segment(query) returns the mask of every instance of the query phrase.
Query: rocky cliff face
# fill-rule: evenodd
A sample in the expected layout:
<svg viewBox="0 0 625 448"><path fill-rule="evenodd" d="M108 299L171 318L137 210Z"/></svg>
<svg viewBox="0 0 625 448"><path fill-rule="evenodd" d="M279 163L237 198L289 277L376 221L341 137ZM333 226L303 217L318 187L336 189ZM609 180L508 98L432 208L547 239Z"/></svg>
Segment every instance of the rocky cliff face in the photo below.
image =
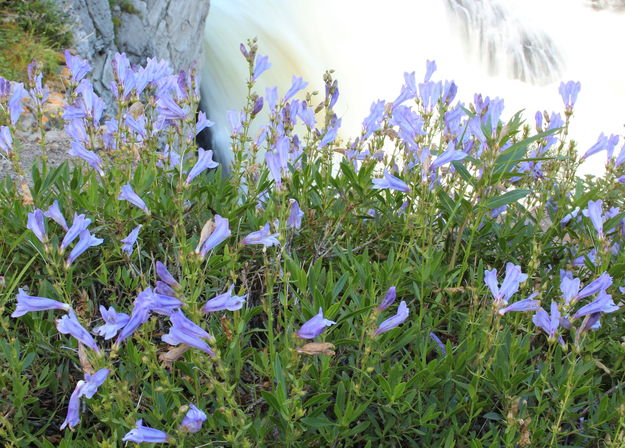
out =
<svg viewBox="0 0 625 448"><path fill-rule="evenodd" d="M96 90L110 105L111 99L108 87L112 79L110 61L115 52L125 52L133 63L144 63L147 57L157 57L169 60L175 69L187 69L194 61L199 60L205 21L209 8L210 0L120 0L111 2L107 0L55 0L61 9L67 13L73 25L73 30L75 37L75 48L80 55L90 60L93 68L93 79Z"/></svg>

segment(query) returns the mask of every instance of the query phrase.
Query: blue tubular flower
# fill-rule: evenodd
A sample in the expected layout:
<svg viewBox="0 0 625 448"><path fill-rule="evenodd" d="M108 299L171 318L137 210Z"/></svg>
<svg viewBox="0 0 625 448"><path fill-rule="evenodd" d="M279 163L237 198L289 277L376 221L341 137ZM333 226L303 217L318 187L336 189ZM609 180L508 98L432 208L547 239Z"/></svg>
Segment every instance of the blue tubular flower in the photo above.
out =
<svg viewBox="0 0 625 448"><path fill-rule="evenodd" d="M578 94L581 88L581 83L579 82L568 81L567 83L562 82L559 88L559 92L563 100L565 107L567 111L572 111L574 105L577 99Z"/></svg>
<svg viewBox="0 0 625 448"><path fill-rule="evenodd" d="M132 230L128 236L121 240L122 244L122 251L126 253L129 257L132 254L134 246L137 240L139 232L143 225L138 225Z"/></svg>
<svg viewBox="0 0 625 448"><path fill-rule="evenodd" d="M378 335L388 331L395 328L404 322L408 318L409 312L405 301L401 301L398 307L398 310L396 315L389 318L382 322L375 331L373 335Z"/></svg>
<svg viewBox="0 0 625 448"><path fill-rule="evenodd" d="M528 276L522 273L520 265L519 267L511 263L507 263L506 268L506 275L500 287L498 286L497 277L497 269L485 270L484 281L491 291L494 298L494 303L495 307L506 306L510 297L518 291L519 285L527 280Z"/></svg>
<svg viewBox="0 0 625 448"><path fill-rule="evenodd" d="M136 427L127 433L122 440L126 442L128 441L138 443L164 443L172 441L172 437L162 431L144 426L141 419L136 422Z"/></svg>
<svg viewBox="0 0 625 448"><path fill-rule="evenodd" d="M433 171L439 167L448 163L466 158L468 154L462 151L455 149L453 143L449 143L447 150L438 156L431 164L429 168Z"/></svg>
<svg viewBox="0 0 625 448"><path fill-rule="evenodd" d="M74 85L76 85L91 71L91 67L88 61L83 59L78 56L75 56L70 53L69 50L65 50L64 55L65 55L66 65L71 75L72 80Z"/></svg>
<svg viewBox="0 0 625 448"><path fill-rule="evenodd" d="M289 199L290 205L290 212L289 216L287 220L287 227L295 229L301 229L302 220L304 213L300 208L298 201L294 199Z"/></svg>
<svg viewBox="0 0 625 448"><path fill-rule="evenodd" d="M9 126L0 126L0 149L5 155L5 156L9 157L13 149L13 142L12 137Z"/></svg>
<svg viewBox="0 0 625 448"><path fill-rule="evenodd" d="M176 103L172 97L168 95L165 95L160 97L157 101L157 111L159 115L159 120L163 122L170 121L184 120L187 115L187 111L182 108Z"/></svg>
<svg viewBox="0 0 625 448"><path fill-rule="evenodd" d="M432 60L427 60L426 63L426 72L424 78L424 82L429 82L433 73L436 71L437 67L436 62Z"/></svg>
<svg viewBox="0 0 625 448"><path fill-rule="evenodd" d="M82 390L81 396L84 396L88 399L92 398L107 378L110 373L109 369L104 368L99 370L92 375L88 373L85 374L85 385Z"/></svg>
<svg viewBox="0 0 625 448"><path fill-rule="evenodd" d="M540 302L532 299L537 296L537 293L532 293L528 298L515 302L505 307L498 310L498 313L502 316L508 312L523 311L535 311L540 309Z"/></svg>
<svg viewBox="0 0 625 448"><path fill-rule="evenodd" d="M561 315L556 302L551 302L551 314L549 315L545 310L541 308L537 313L535 313L532 319L533 323L547 333L548 339L551 342L555 341L556 337L557 331L560 325L560 319Z"/></svg>
<svg viewBox="0 0 625 448"><path fill-rule="evenodd" d="M173 297L177 297L177 292L171 287L166 283L162 281L157 281L154 290L155 293Z"/></svg>
<svg viewBox="0 0 625 448"><path fill-rule="evenodd" d="M280 156L277 152L267 151L265 155L266 162L270 172L271 176L275 183L276 188L280 189L282 184L281 182L282 178L282 170L280 164Z"/></svg>
<svg viewBox="0 0 625 448"><path fill-rule="evenodd" d="M17 303L15 311L10 316L14 318L22 316L28 312L61 309L67 311L71 309L70 305L51 299L43 297L31 296L27 295L22 288L19 288L17 296Z"/></svg>
<svg viewBox="0 0 625 448"><path fill-rule="evenodd" d="M384 119L385 102L381 100L373 103L370 108L370 113L368 117L363 121L363 126L364 132L363 139L367 139L372 133L380 129L381 125L381 121Z"/></svg>
<svg viewBox="0 0 625 448"><path fill-rule="evenodd" d="M80 417L80 398L82 394L83 389L86 384L84 380L79 380L72 394L71 394L68 406L68 410L66 418L60 428L62 431L65 427L69 427L72 431L75 426L79 425Z"/></svg>
<svg viewBox="0 0 625 448"><path fill-rule="evenodd" d="M190 433L196 433L200 431L202 427L203 423L207 418L206 414L201 410L192 404L190 404L189 409L185 415L179 429L186 431Z"/></svg>
<svg viewBox="0 0 625 448"><path fill-rule="evenodd" d="M150 315L150 310L145 306L141 304L138 306L135 300L135 305L132 312L130 317L125 326L120 331L116 341L115 345L119 346L121 342L130 336L143 324L149 319Z"/></svg>
<svg viewBox="0 0 625 448"><path fill-rule="evenodd" d="M278 233L272 234L270 232L270 224L266 223L264 227L257 231L251 233L241 240L240 244L245 245L263 244L266 247L276 246L281 244L277 238L279 235Z"/></svg>
<svg viewBox="0 0 625 448"><path fill-rule="evenodd" d="M150 212L145 203L133 190L130 184L126 184L122 186L120 195L118 196L118 200L125 200L136 206L144 211L148 215L150 215Z"/></svg>
<svg viewBox="0 0 625 448"><path fill-rule="evenodd" d="M430 332L429 335L430 337L437 346L438 349L443 356L446 356L446 349L445 345L440 339L434 332Z"/></svg>
<svg viewBox="0 0 625 448"><path fill-rule="evenodd" d="M104 240L96 237L89 232L89 230L83 230L80 234L80 238L78 242L70 253L66 262L65 267L68 268L78 256L85 252L88 248L100 245Z"/></svg>
<svg viewBox="0 0 625 448"><path fill-rule="evenodd" d="M562 297L565 301L565 305L569 305L571 302L574 303L579 299L578 295L580 286L580 280L577 278L573 278L566 276L561 279L560 289L562 293Z"/></svg>
<svg viewBox="0 0 625 448"><path fill-rule="evenodd" d="M105 324L93 329L93 333L103 337L106 341L112 338L125 326L126 326L130 318L126 313L117 313L111 305L108 310L103 306L99 306L100 312Z"/></svg>
<svg viewBox="0 0 625 448"><path fill-rule="evenodd" d="M62 253L66 247L67 247L90 225L91 221L88 217L87 219L84 214L78 215L75 213L72 225L66 233L65 237L63 239L59 248L60 253Z"/></svg>
<svg viewBox="0 0 625 448"><path fill-rule="evenodd" d="M43 245L47 244L48 238L45 227L44 213L39 209L37 209L33 212L28 214L27 228L31 230L40 241Z"/></svg>
<svg viewBox="0 0 625 448"><path fill-rule="evenodd" d="M230 125L231 129L233 135L240 133L243 128L243 123L244 117L243 113L235 110L229 110L226 115Z"/></svg>
<svg viewBox="0 0 625 448"><path fill-rule="evenodd" d="M278 92L277 87L273 87L271 88L266 88L265 93L265 97L267 101L269 107L271 111L275 111L278 101Z"/></svg>
<svg viewBox="0 0 625 448"><path fill-rule="evenodd" d="M603 226L604 220L602 208L603 202L601 199L596 201L589 201L586 209L582 210L582 214L590 219L594 227L597 232L600 239L603 239L604 236L603 231Z"/></svg>
<svg viewBox="0 0 625 448"><path fill-rule="evenodd" d="M337 323L335 322L324 318L321 306L318 313L309 320L303 324L301 328L296 332L297 336L303 339L313 339L320 335L325 328Z"/></svg>
<svg viewBox="0 0 625 448"><path fill-rule="evenodd" d="M95 152L85 149L81 142L73 141L69 144L71 144L71 148L68 152L68 154L77 157L79 157L85 161L101 175L99 176L104 176L104 172L102 168L102 160Z"/></svg>
<svg viewBox="0 0 625 448"><path fill-rule="evenodd" d="M233 295L234 285L231 285L226 292L217 296L212 299L208 300L206 304L202 307L202 311L206 313L228 310L233 311L241 309L246 298L247 298L247 294L240 296Z"/></svg>
<svg viewBox="0 0 625 448"><path fill-rule="evenodd" d="M215 342L215 338L202 328L186 317L181 310L176 310L169 315L170 320L175 327L185 332L186 333L191 334L201 339L204 339L212 343Z"/></svg>
<svg viewBox="0 0 625 448"><path fill-rule="evenodd" d="M23 83L13 83L13 91L8 101L8 106L11 124L14 126L17 122L23 110L24 110L23 101L28 95L24 88Z"/></svg>
<svg viewBox="0 0 625 448"><path fill-rule="evenodd" d="M580 207L576 207L573 211L566 215L560 222L563 227L567 224L573 219L577 217L580 211Z"/></svg>
<svg viewBox="0 0 625 448"><path fill-rule="evenodd" d="M377 311L381 312L387 308L395 301L396 297L396 288L397 287L393 286L388 289L388 290L384 298L377 308Z"/></svg>
<svg viewBox="0 0 625 448"><path fill-rule="evenodd" d="M214 220L214 224L212 232L208 235L201 235L196 251L202 258L206 256L206 254L231 236L231 232L229 228L229 220L218 215L215 215ZM201 250L197 250L201 245Z"/></svg>
<svg viewBox="0 0 625 448"><path fill-rule="evenodd" d="M264 55L257 54L256 57L253 72L252 80L256 80L263 73L270 68L272 64L269 61L268 56Z"/></svg>
<svg viewBox="0 0 625 448"><path fill-rule="evenodd" d="M601 133L596 143L592 146L586 152L581 158L583 160L592 155L601 151L602 151L607 148L608 144L608 137L603 133Z"/></svg>
<svg viewBox="0 0 625 448"><path fill-rule="evenodd" d="M604 291L612 285L613 281L612 277L607 273L602 273L597 279L593 281L582 289L577 296L577 299L582 299L588 297L597 293L601 291Z"/></svg>
<svg viewBox="0 0 625 448"><path fill-rule="evenodd" d="M44 212L44 216L54 220L56 222L67 232L68 230L68 226L66 221L61 211L57 200L56 199L46 212Z"/></svg>
<svg viewBox="0 0 625 448"><path fill-rule="evenodd" d="M66 315L56 321L56 326L58 331L63 334L68 334L72 336L84 345L99 353L99 349L95 341L91 335L78 321L74 312L71 308Z"/></svg>
<svg viewBox="0 0 625 448"><path fill-rule="evenodd" d="M440 82L436 82L428 81L429 82L419 83L419 96L422 105L427 113L431 113L434 107L437 103L441 95L442 85Z"/></svg>
<svg viewBox="0 0 625 448"><path fill-rule="evenodd" d="M205 129L214 125L214 122L208 120L206 114L202 111L198 112L198 117L196 125L196 135L197 135Z"/></svg>
<svg viewBox="0 0 625 448"><path fill-rule="evenodd" d="M312 107L307 107L306 102L303 102L302 107L298 112L298 115L300 118L308 128L314 128L316 123L315 113Z"/></svg>
<svg viewBox="0 0 625 448"><path fill-rule="evenodd" d="M410 187L406 183L400 179L388 173L388 172L385 168L383 178L378 178L372 179L373 186L371 187L374 189L389 189L407 193L410 191Z"/></svg>
<svg viewBox="0 0 625 448"><path fill-rule="evenodd" d="M288 101L296 94L301 90L305 88L309 83L304 81L302 77L292 76L292 84L287 92L284 97L284 102Z"/></svg>
<svg viewBox="0 0 625 448"><path fill-rule="evenodd" d="M613 302L612 296L604 291L600 291L596 299L592 302L580 308L573 316L573 318L579 318L590 314L599 313L610 313L618 310L620 307Z"/></svg>
<svg viewBox="0 0 625 448"><path fill-rule="evenodd" d="M335 140L338 134L338 131L342 122L340 118L336 120L327 128L326 133L319 143L319 148L322 148Z"/></svg>
<svg viewBox="0 0 625 448"><path fill-rule="evenodd" d="M181 344L197 349L210 355L211 356L215 356L214 352L206 342L195 335L187 333L183 330L174 326L172 326L167 334L165 334L161 337L162 341L174 346Z"/></svg>
<svg viewBox="0 0 625 448"><path fill-rule="evenodd" d="M181 285L177 281L174 276L170 273L165 265L162 262L158 261L156 263L156 272L159 278L168 285L175 289L181 288Z"/></svg>
<svg viewBox="0 0 625 448"><path fill-rule="evenodd" d="M198 148L198 159L196 163L189 173L185 182L188 186L192 180L206 169L216 168L220 164L212 160L213 150L205 150L201 148Z"/></svg>

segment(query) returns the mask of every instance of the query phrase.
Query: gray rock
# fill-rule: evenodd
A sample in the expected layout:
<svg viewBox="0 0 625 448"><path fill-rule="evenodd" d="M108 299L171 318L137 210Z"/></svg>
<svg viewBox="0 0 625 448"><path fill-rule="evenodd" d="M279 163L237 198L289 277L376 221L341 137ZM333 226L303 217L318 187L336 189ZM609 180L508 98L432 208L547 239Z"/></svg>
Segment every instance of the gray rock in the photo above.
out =
<svg viewBox="0 0 625 448"><path fill-rule="evenodd" d="M144 64L148 57L156 57L169 60L174 69L188 69L194 61L199 60L206 17L209 10L210 0L124 0L124 4L117 4L112 11L108 0L54 0L69 17L75 37L75 49L83 57L89 60L93 68L93 83L97 93L102 96L108 105L113 104L109 86L113 78L110 66L111 59L116 52L125 52L133 64ZM114 17L118 25L114 26Z"/></svg>

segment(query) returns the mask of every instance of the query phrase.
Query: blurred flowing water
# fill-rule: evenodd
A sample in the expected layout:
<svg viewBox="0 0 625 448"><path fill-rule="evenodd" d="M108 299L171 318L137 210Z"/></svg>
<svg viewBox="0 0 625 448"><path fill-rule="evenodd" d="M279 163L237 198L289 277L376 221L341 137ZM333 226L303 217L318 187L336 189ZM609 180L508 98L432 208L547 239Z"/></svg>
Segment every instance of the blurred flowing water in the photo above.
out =
<svg viewBox="0 0 625 448"><path fill-rule="evenodd" d="M570 80L581 81L582 87L572 124L571 136L579 142L578 151L583 152L595 142L600 132L623 134L625 119L625 60L621 53L625 40L625 16L621 9L605 7L611 2L580 0L399 0L383 3L377 0L212 0L204 38L204 58L202 69L203 104L216 124L213 130L216 146L227 147L228 132L226 110L244 107L248 66L239 52L239 43L258 36L260 54L268 54L273 67L260 78L257 91L262 95L265 87L278 85L282 94L288 89L293 74L303 76L311 88L322 91L322 74L327 69L334 69L342 93L336 110L343 119L343 136L356 135L371 103L378 99L393 100L399 92L405 71L416 71L419 79L424 72L426 59L435 59L438 66L434 79L453 79L459 86L459 99L470 102L474 93L505 98L507 117L524 108L530 124L537 110L562 111L562 103L558 93L559 82ZM591 157L582 172L600 173L606 160L603 154Z"/></svg>

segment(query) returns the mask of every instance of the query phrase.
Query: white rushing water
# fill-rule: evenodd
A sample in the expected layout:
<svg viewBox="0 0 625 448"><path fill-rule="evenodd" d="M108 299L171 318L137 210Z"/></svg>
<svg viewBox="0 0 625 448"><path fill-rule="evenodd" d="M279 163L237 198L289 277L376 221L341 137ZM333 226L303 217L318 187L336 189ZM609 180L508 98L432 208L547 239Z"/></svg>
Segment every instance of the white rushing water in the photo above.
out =
<svg viewBox="0 0 625 448"><path fill-rule="evenodd" d="M210 117L217 123L213 131L218 145L225 146L228 134L226 110L242 108L245 98L246 64L239 52L239 43L258 36L259 53L268 55L273 67L260 77L258 93L262 94L266 86L278 85L282 94L288 89L293 74L303 76L311 88L322 91L322 74L327 69L334 69L342 94L335 110L343 119L344 135L356 135L372 101L379 99L393 100L398 93L406 71L424 72L426 58L436 60L438 67L435 79L454 79L459 88L458 98L469 103L474 93L505 98L507 117L524 108L530 121L537 110L562 111L562 103L557 91L560 81L574 80L582 83L571 131L581 153L594 143L600 132L624 134L625 114L625 60L620 53L625 40L625 15L611 10L594 10L583 0L396 0L382 3L378 0L212 0L205 33L202 90ZM605 152L588 160L582 172L600 173L605 162Z"/></svg>

